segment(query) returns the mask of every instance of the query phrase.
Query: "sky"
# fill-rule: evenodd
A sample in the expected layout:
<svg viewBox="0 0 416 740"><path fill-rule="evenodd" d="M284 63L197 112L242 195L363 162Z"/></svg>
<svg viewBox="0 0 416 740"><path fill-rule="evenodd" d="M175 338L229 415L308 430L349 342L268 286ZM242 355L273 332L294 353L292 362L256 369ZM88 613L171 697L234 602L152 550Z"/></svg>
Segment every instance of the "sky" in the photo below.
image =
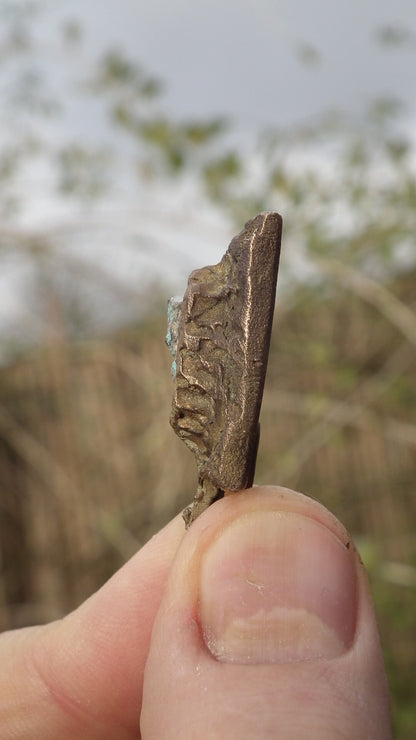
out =
<svg viewBox="0 0 416 740"><path fill-rule="evenodd" d="M407 100L414 116L416 109L416 88L413 53L381 50L375 39L375 30L386 25L393 25L416 33L416 20L414 0L338 0L212 0L208 2L197 0L74 0L70 3L54 0L55 16L78 17L85 27L87 44L93 49L115 43L128 50L151 71L166 81L168 106L170 111L180 116L201 116L226 113L244 127L308 120L327 107L342 107L358 114L369 97L392 92ZM319 61L306 71L298 56L305 46L318 51Z"/></svg>
<svg viewBox="0 0 416 740"><path fill-rule="evenodd" d="M66 117L50 129L51 143L62 137L96 143L106 139L109 129L100 109L76 91L72 84L105 49L115 47L135 58L150 74L158 76L165 85L163 105L168 115L177 118L205 119L212 116L225 116L233 121L235 136L250 136L262 128L312 123L324 110L340 108L359 119L369 99L392 93L406 102L406 124L416 132L416 84L415 80L416 16L413 0L342 0L150 0L43 0L45 11L38 19L37 33L42 51L40 59L50 87L64 96ZM182 290L191 269L219 261L232 235L225 217L193 196L192 181L179 188L160 187L142 192L139 203L128 182L121 179L113 197L93 214L100 228L82 233L72 247L74 255L100 265L129 286L132 295L141 281L168 275L177 292ZM44 227L59 230L59 223L75 216L53 198L46 173L40 167L28 173L22 187L28 205L22 222L25 229ZM1 326L21 319L27 271L13 258L2 269L0 277ZM83 31L83 43L80 53L73 56L71 69L62 64L55 51L62 22L78 20ZM409 32L409 48L381 48L376 41L376 30L389 24ZM132 234L141 249L122 250L118 230L121 226Z"/></svg>

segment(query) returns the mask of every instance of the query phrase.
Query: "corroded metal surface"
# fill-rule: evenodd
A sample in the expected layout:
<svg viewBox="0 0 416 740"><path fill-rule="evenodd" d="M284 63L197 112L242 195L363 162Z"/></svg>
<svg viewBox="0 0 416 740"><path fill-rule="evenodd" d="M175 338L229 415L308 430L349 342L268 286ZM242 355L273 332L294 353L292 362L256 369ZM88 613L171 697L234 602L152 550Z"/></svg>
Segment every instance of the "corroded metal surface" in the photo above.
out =
<svg viewBox="0 0 416 740"><path fill-rule="evenodd" d="M258 421L266 372L274 307L280 248L282 221L278 213L261 213L246 224L245 228L232 240L226 253L219 264L191 272L183 301L170 303L171 322L168 332L168 342L174 355L173 371L176 381L170 421L176 433L195 454L198 470L198 487L193 502L184 512L186 527L207 507L226 492L238 490L251 486L253 481L259 436Z"/></svg>

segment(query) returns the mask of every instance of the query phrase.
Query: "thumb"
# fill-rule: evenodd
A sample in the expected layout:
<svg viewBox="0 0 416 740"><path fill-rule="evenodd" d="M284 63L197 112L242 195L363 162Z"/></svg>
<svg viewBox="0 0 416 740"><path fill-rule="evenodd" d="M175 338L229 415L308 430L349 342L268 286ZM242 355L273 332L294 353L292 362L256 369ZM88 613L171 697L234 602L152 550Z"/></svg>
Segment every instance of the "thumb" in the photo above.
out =
<svg viewBox="0 0 416 740"><path fill-rule="evenodd" d="M145 674L141 724L143 739L236 737L241 738L325 738L344 737L386 739L391 737L387 683L372 602L364 569L345 529L324 507L302 495L280 488L257 488L219 500L193 524L181 543L155 624Z"/></svg>

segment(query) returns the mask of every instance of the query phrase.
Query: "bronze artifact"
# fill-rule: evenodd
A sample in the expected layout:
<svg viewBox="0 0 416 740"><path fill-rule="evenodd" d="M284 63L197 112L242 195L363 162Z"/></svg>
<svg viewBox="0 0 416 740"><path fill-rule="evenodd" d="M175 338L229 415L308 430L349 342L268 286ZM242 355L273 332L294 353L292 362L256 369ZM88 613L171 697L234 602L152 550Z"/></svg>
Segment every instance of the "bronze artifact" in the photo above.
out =
<svg viewBox="0 0 416 740"><path fill-rule="evenodd" d="M250 487L253 482L259 436L259 416L266 372L274 308L281 239L282 219L278 213L264 212L251 219L239 234L233 238L226 253L219 264L202 268L192 272L182 301L171 300L169 304L169 324L167 342L174 357L172 371L176 379L170 422L174 430L195 455L198 469L198 485L193 503L182 512L187 527L212 503L226 493Z"/></svg>

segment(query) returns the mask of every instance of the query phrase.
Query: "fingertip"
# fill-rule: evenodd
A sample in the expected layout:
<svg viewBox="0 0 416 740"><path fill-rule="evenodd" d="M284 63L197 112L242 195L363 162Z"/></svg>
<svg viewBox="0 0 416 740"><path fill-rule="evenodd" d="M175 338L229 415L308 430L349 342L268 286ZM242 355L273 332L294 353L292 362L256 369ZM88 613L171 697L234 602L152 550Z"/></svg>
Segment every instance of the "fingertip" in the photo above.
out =
<svg viewBox="0 0 416 740"><path fill-rule="evenodd" d="M198 727L208 733L222 732L224 736L264 737L267 729L285 726L302 737L302 722L310 731L309 737L331 737L324 733L325 727L344 731L344 736L390 738L387 686L371 596L363 567L346 529L323 506L303 495L286 489L269 487L237 493L217 502L194 522L180 546L154 628L145 677L142 719L144 734L149 737L167 737L181 731L181 737L191 737ZM163 717L157 709L155 701L164 705Z"/></svg>

